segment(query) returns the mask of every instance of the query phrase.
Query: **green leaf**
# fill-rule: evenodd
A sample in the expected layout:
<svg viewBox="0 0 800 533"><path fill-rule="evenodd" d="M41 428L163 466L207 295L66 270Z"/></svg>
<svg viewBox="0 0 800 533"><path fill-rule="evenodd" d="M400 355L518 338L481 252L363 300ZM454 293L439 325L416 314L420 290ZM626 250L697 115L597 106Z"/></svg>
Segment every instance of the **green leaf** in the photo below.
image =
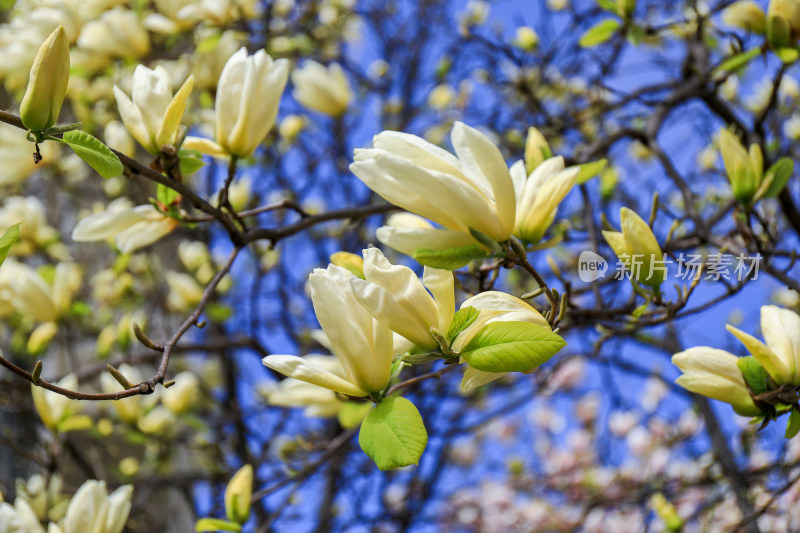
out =
<svg viewBox="0 0 800 533"><path fill-rule="evenodd" d="M785 438L790 439L796 436L800 430L800 412L794 409L792 409L788 420L785 434Z"/></svg>
<svg viewBox="0 0 800 533"><path fill-rule="evenodd" d="M793 172L794 164L792 160L787 157L783 157L770 166L764 175L762 183L754 198L773 198L777 197L788 181Z"/></svg>
<svg viewBox="0 0 800 533"><path fill-rule="evenodd" d="M382 471L417 464L427 444L428 436L422 419L417 409L409 400L396 396L385 399L370 412L362 423L359 435L359 444L362 449Z"/></svg>
<svg viewBox="0 0 800 533"><path fill-rule="evenodd" d="M787 64L791 64L797 61L800 56L800 52L797 48L789 47L783 47L775 50L776 54L783 63Z"/></svg>
<svg viewBox="0 0 800 533"><path fill-rule="evenodd" d="M751 60L759 55L761 51L759 47L756 47L751 49L734 55L724 61L714 69L714 75L716 75L727 72L734 72L746 66Z"/></svg>
<svg viewBox="0 0 800 533"><path fill-rule="evenodd" d="M207 164L203 160L202 153L196 150L189 150L183 149L178 152L180 169L181 175L191 175Z"/></svg>
<svg viewBox="0 0 800 533"><path fill-rule="evenodd" d="M789 44L791 36L791 26L789 21L781 15L774 14L767 17L767 36L769 41L773 48L777 50L786 46Z"/></svg>
<svg viewBox="0 0 800 533"><path fill-rule="evenodd" d="M577 184L581 184L601 173L605 168L607 161L606 159L600 159L600 160L593 162L583 164L578 166L580 169L577 180Z"/></svg>
<svg viewBox="0 0 800 533"><path fill-rule="evenodd" d="M617 14L617 4L615 0L597 0L597 3L600 8Z"/></svg>
<svg viewBox="0 0 800 533"><path fill-rule="evenodd" d="M447 333L447 338L451 343L457 336L474 322L479 317L479 310L471 306L468 306L457 311L454 315Z"/></svg>
<svg viewBox="0 0 800 533"><path fill-rule="evenodd" d="M645 29L637 24L631 24L628 31L627 36L628 40L632 45L636 46L642 43L644 39L645 35Z"/></svg>
<svg viewBox="0 0 800 533"><path fill-rule="evenodd" d="M769 377L767 372L754 356L738 357L737 364L745 380L755 396L769 390Z"/></svg>
<svg viewBox="0 0 800 533"><path fill-rule="evenodd" d="M72 130L63 134L62 141L67 144L75 153L95 170L104 178L109 178L122 175L124 168L118 157L105 145L99 140L87 133L79 130Z"/></svg>
<svg viewBox="0 0 800 533"><path fill-rule="evenodd" d="M345 402L342 406L337 415L339 423L343 428L348 429L358 426L364 419L370 411L372 407L372 404L368 402Z"/></svg>
<svg viewBox="0 0 800 533"><path fill-rule="evenodd" d="M216 518L202 518L197 521L195 528L195 532L211 532L222 531L241 532L241 527L239 524Z"/></svg>
<svg viewBox="0 0 800 533"><path fill-rule="evenodd" d="M488 253L481 247L477 243L464 246L456 247L440 250L418 249L413 252L412 257L418 262L423 265L442 269L453 270L464 266L473 260L487 257Z"/></svg>
<svg viewBox="0 0 800 533"><path fill-rule="evenodd" d="M5 261L12 246L18 239L20 235L20 230L21 222L8 228L0 237L0 266Z"/></svg>
<svg viewBox="0 0 800 533"><path fill-rule="evenodd" d="M567 344L562 337L551 331L549 327L520 321L498 321L486 325L465 347L461 354L469 365L478 370L495 373L506 372L526 372L532 370L545 362Z"/></svg>
<svg viewBox="0 0 800 533"><path fill-rule="evenodd" d="M181 196L178 192L162 184L158 184L157 191L157 198L159 203L166 207L170 206Z"/></svg>
<svg viewBox="0 0 800 533"><path fill-rule="evenodd" d="M220 303L210 302L206 307L206 313L209 319L213 321L218 323L223 322L231 317L233 313L232 309L228 306Z"/></svg>
<svg viewBox="0 0 800 533"><path fill-rule="evenodd" d="M596 46L610 39L616 32L620 26L620 20L616 19L605 19L588 29L579 39L579 46L586 48Z"/></svg>

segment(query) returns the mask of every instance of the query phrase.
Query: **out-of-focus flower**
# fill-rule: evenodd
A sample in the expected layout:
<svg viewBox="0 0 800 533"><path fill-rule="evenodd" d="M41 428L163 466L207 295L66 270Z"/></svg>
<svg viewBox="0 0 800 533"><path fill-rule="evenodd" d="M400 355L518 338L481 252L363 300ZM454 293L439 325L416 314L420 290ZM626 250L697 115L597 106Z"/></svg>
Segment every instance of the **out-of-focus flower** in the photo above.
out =
<svg viewBox="0 0 800 533"><path fill-rule="evenodd" d="M231 521L240 524L246 523L249 518L250 512L250 502L252 493L254 473L252 466L248 464L236 472L227 485L224 498L227 518Z"/></svg>
<svg viewBox="0 0 800 533"><path fill-rule="evenodd" d="M429 106L434 109L441 110L448 108L454 101L457 95L456 92L450 84L444 83L438 85L429 93L427 101Z"/></svg>
<svg viewBox="0 0 800 533"><path fill-rule="evenodd" d="M352 95L348 80L341 66L335 63L327 67L311 60L306 60L302 67L293 71L291 77L295 87L292 94L297 101L306 108L326 114L333 117L338 117L346 112Z"/></svg>
<svg viewBox="0 0 800 533"><path fill-rule="evenodd" d="M425 267L422 284L410 268L399 265L392 265L377 247L363 250L364 263L363 268L365 280L354 277L350 283L356 298L370 314L383 324L412 342L423 350L434 350L440 345L432 334L432 328L436 328L442 335L446 334L453 318L455 303L453 276L451 271Z"/></svg>
<svg viewBox="0 0 800 533"><path fill-rule="evenodd" d="M176 422L174 415L169 410L162 406L157 406L147 412L144 416L140 417L137 423L138 429L144 433L150 435L163 435L173 428Z"/></svg>
<svg viewBox="0 0 800 533"><path fill-rule="evenodd" d="M80 487L71 500L64 519L63 533L121 533L128 519L131 507L132 485L124 485L113 492L109 495L104 481L89 480Z"/></svg>
<svg viewBox="0 0 800 533"><path fill-rule="evenodd" d="M345 370L345 379L303 358L290 355L271 355L262 359L265 365L285 375L344 394L361 397L383 390L389 382L393 351L391 330L375 320L356 298L350 285L353 275L346 270L330 264L326 270L315 269L309 277L309 284L311 297L317 317L323 330L329 339L333 352Z"/></svg>
<svg viewBox="0 0 800 533"><path fill-rule="evenodd" d="M128 132L126 127L121 121L113 120L107 123L104 130L104 140L106 145L132 158L135 153L135 144L134 140Z"/></svg>
<svg viewBox="0 0 800 533"><path fill-rule="evenodd" d="M198 404L200 386L199 381L196 375L189 371L182 371L174 377L175 384L163 391L161 398L162 404L170 411L174 414L179 415L184 413L194 408Z"/></svg>
<svg viewBox="0 0 800 533"><path fill-rule="evenodd" d="M514 235L527 242L536 243L540 241L554 220L559 204L570 191L575 184L580 172L580 167L564 168L564 159L560 156L550 158L537 166L530 176L526 175L525 165L521 160L511 166L510 172L514 183L516 199L516 217L514 231Z"/></svg>
<svg viewBox="0 0 800 533"><path fill-rule="evenodd" d="M514 45L523 50L529 51L533 50L537 47L539 40L539 36L533 28L526 26L517 27Z"/></svg>
<svg viewBox="0 0 800 533"><path fill-rule="evenodd" d="M661 248L648 224L632 210L622 207L620 214L622 232L603 231L603 235L610 246L621 261L627 265L632 277L644 284L657 288L664 281L666 273Z"/></svg>
<svg viewBox="0 0 800 533"><path fill-rule="evenodd" d="M722 14L722 19L727 25L742 28L748 31L760 34L764 34L766 25L766 16L760 6L751 0L740 0L725 8Z"/></svg>
<svg viewBox="0 0 800 533"><path fill-rule="evenodd" d="M31 391L35 408L45 427L51 430L56 430L61 422L70 417L79 411L81 407L80 401L71 400L65 396L45 389L32 384ZM61 387L72 390L76 390L78 386L78 378L73 374L69 374L55 384Z"/></svg>
<svg viewBox="0 0 800 533"><path fill-rule="evenodd" d="M135 12L120 8L114 8L103 13L100 17L85 24L81 31L77 44L80 49L97 55L115 58L136 59L149 53L150 45L149 37L138 16Z"/></svg>
<svg viewBox="0 0 800 533"><path fill-rule="evenodd" d="M10 303L13 309L25 317L39 323L45 323L54 322L69 311L73 296L81 286L81 276L80 269L76 264L63 262L56 266L51 286L37 272L27 265L7 260L0 271L0 298Z"/></svg>
<svg viewBox="0 0 800 533"><path fill-rule="evenodd" d="M244 46L228 60L221 74L216 95L216 143L207 139L188 137L184 145L187 148L194 148L216 157L234 156L241 158L249 157L264 139L274 123L277 113L280 99L288 79L288 62L285 58L274 61L263 49L249 57Z"/></svg>
<svg viewBox="0 0 800 533"><path fill-rule="evenodd" d="M372 190L390 202L444 226L450 232L429 228L418 228L414 233L415 241L414 248L436 250L463 245L466 236L469 243L470 230L476 230L498 242L508 240L514 227L516 205L513 181L500 151L488 138L478 131L457 121L452 130L451 138L457 157L413 135L388 131L378 134L373 141L374 148L356 150L355 160L350 167L351 171ZM407 231L400 237L390 224L377 234L379 239L387 245L402 251L406 243Z"/></svg>
<svg viewBox="0 0 800 533"><path fill-rule="evenodd" d="M45 533L36 515L28 503L24 499L17 497L14 506L4 502L0 502L0 533Z"/></svg>
<svg viewBox="0 0 800 533"><path fill-rule="evenodd" d="M683 374L675 382L690 391L731 404L737 413L744 416L757 416L762 412L755 404L751 397L742 373L737 364L737 357L725 351L708 347L695 347L673 355L672 362L682 370Z"/></svg>
<svg viewBox="0 0 800 533"><path fill-rule="evenodd" d="M24 134L20 135L20 129L3 123L0 126L0 160L3 164L0 168L0 187L19 183L31 176L44 166L53 163L58 158L59 150L59 143L47 142L40 145L42 160L37 166L32 158L33 146L26 138Z"/></svg>
<svg viewBox="0 0 800 533"><path fill-rule="evenodd" d="M149 152L154 155L160 153L163 146L176 144L181 122L195 79L190 75L173 98L170 74L161 65L152 70L139 64L133 73L132 92L132 100L118 87L114 85L114 92L122 120L131 135Z"/></svg>
<svg viewBox="0 0 800 533"><path fill-rule="evenodd" d="M193 277L187 274L170 271L165 274L165 278L169 287L169 293L167 299L167 306L170 310L178 312L189 310L197 305L203 297L203 289Z"/></svg>
<svg viewBox="0 0 800 533"><path fill-rule="evenodd" d="M777 48L789 45L795 40L800 30L800 3L796 0L770 0L767 11L766 28L766 32L769 40L772 45Z"/></svg>
<svg viewBox="0 0 800 533"><path fill-rule="evenodd" d="M69 59L69 42L63 26L59 26L41 45L32 65L27 89L21 103L20 114L22 121L26 128L35 131L39 131L47 129L54 125L59 115L68 85L70 64Z"/></svg>
<svg viewBox="0 0 800 533"><path fill-rule="evenodd" d="M730 325L726 326L727 330L736 336L769 374L777 385L786 384L800 385L800 316L790 310L769 305L761 307L761 329L766 343L762 343L754 337Z"/></svg>
<svg viewBox="0 0 800 533"><path fill-rule="evenodd" d="M117 414L122 421L131 424L135 424L141 416L143 408L142 403L141 396L133 396L111 402ZM104 393L110 393L122 391L124 389L110 373L105 372L100 375L101 386ZM127 364L123 364L118 367L118 371L134 384L142 383L143 378L138 369Z"/></svg>
<svg viewBox="0 0 800 533"><path fill-rule="evenodd" d="M20 231L20 237L11 250L11 255L23 256L32 254L57 240L58 236L57 230L47 224L45 207L39 199L34 196L14 196L6 198L3 206L0 210L0 233L21 222Z"/></svg>
<svg viewBox="0 0 800 533"><path fill-rule="evenodd" d="M289 142L293 142L303 129L305 129L306 121L301 115L289 114L280 122L279 129L279 133L282 138Z"/></svg>
<svg viewBox="0 0 800 533"><path fill-rule="evenodd" d="M72 234L72 239L77 242L90 242L114 239L116 247L123 253L130 253L154 242L171 232L178 225L176 220L161 213L153 205L143 205L132 208L126 199L119 199L110 203L106 211L91 215L81 220L74 228Z"/></svg>
<svg viewBox="0 0 800 533"><path fill-rule="evenodd" d="M452 344L452 350L456 353L461 352L466 345L489 323L501 321L515 321L526 322L550 328L549 324L539 312L522 300L508 294L496 291L487 291L467 299L460 308L472 307L478 310L479 314L476 320L456 337ZM467 366L462 381L461 387L463 392L468 392L478 387L503 377L506 373L485 372Z"/></svg>
<svg viewBox="0 0 800 533"><path fill-rule="evenodd" d="M192 70L195 77L197 87L204 89L216 89L222 72L227 61L242 45L242 35L234 30L227 30L220 34L216 33L199 41L191 60Z"/></svg>

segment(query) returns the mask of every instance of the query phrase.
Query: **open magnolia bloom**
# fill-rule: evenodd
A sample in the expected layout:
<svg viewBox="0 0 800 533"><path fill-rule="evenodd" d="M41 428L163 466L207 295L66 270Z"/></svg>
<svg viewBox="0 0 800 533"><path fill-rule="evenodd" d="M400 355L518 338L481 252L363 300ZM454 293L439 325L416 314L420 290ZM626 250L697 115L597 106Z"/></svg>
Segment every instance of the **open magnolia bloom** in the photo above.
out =
<svg viewBox="0 0 800 533"><path fill-rule="evenodd" d="M0 532L5 533L13 533L17 532L28 533L44 533L45 531L41 525L37 516L27 501L20 497L17 497L13 506L5 502L0 502Z"/></svg>
<svg viewBox="0 0 800 533"><path fill-rule="evenodd" d="M109 495L104 481L89 480L80 487L73 497L67 509L62 529L51 523L49 533L121 533L125 527L131 508L132 485L121 486Z"/></svg>
<svg viewBox="0 0 800 533"><path fill-rule="evenodd" d="M385 225L376 230L376 236L380 242L402 253L413 256L415 251L420 249L441 250L475 245L475 240L470 234L462 232L436 228L424 218L410 213L395 213L388 218Z"/></svg>
<svg viewBox="0 0 800 533"><path fill-rule="evenodd" d="M750 394L744 377L738 365L739 358L723 350L707 347L695 347L673 355L672 362L682 370L683 374L675 382L690 391L731 404L736 412L743 416L757 416L762 412L755 404Z"/></svg>
<svg viewBox="0 0 800 533"><path fill-rule="evenodd" d="M545 328L550 333L550 325L539 312L524 301L509 294L497 291L486 291L468 299L461 305L461 309L472 307L479 311L477 319L473 322L456 337L451 348L454 353L459 353L463 351L485 326L494 322L526 322ZM462 381L462 391L467 392L504 376L508 372L489 372L476 369L471 366L467 366Z"/></svg>
<svg viewBox="0 0 800 533"><path fill-rule="evenodd" d="M451 271L425 267L422 283L410 268L399 265L392 265L378 248L363 249L363 272L365 280L353 277L350 282L355 297L368 312L383 324L407 339L423 350L433 351L440 345L432 335L431 328L436 328L443 335L447 333L454 314L455 303L453 277Z"/></svg>
<svg viewBox="0 0 800 533"><path fill-rule="evenodd" d="M535 244L540 241L555 218L558 206L576 183L580 172L580 167L565 168L563 156L552 157L537 165L534 171L528 176L526 170L525 163L518 161L510 168L510 173L513 180L516 197L516 216L514 228L514 235L524 241Z"/></svg>
<svg viewBox="0 0 800 533"><path fill-rule="evenodd" d="M769 305L761 307L761 328L766 344L760 341L754 337L730 325L726 326L727 330L736 336L744 345L752 355L765 369L776 385L790 384L795 385L800 385L800 316L791 310L780 308L776 306Z"/></svg>
<svg viewBox="0 0 800 533"><path fill-rule="evenodd" d="M352 95L350 89L349 83L343 69L337 64L332 64L328 67L313 61L308 60L304 62L302 67L294 71L291 77L295 88L292 94L297 101L306 108L326 114L333 117L338 117L346 112Z"/></svg>
<svg viewBox="0 0 800 533"><path fill-rule="evenodd" d="M393 355L393 336L391 330L373 318L357 300L351 287L352 273L331 263L326 270L316 268L309 277L310 295L319 322L330 343L333 354L344 368L344 378L306 358L290 355L271 355L264 358L263 363L270 368L287 376L344 394L357 397L365 397L371 393L383 391L389 382Z"/></svg>
<svg viewBox="0 0 800 533"><path fill-rule="evenodd" d="M189 76L173 98L170 74L160 65L153 70L138 64L133 74L132 89L132 100L118 87L114 85L114 92L122 120L130 134L149 152L155 155L161 152L163 146L176 144L181 122L194 82L193 76Z"/></svg>
<svg viewBox="0 0 800 533"><path fill-rule="evenodd" d="M454 232L450 242L470 236L472 230L478 231L494 241L501 242L509 238L514 227L516 203L511 175L499 149L483 133L460 122L456 122L450 135L456 156L414 135L386 130L373 138L373 148L356 150L354 161L350 167L351 171L373 191L391 203L430 220ZM442 239L418 240L416 247L419 251L442 249ZM473 238L469 242L477 246L479 242Z"/></svg>
<svg viewBox="0 0 800 533"><path fill-rule="evenodd" d="M71 237L75 242L92 242L113 239L117 248L123 253L130 253L154 242L171 232L179 224L176 220L161 213L153 205L143 205L132 208L126 199L119 199L110 203L106 211L91 215L81 220L74 228Z"/></svg>
<svg viewBox="0 0 800 533"><path fill-rule="evenodd" d="M230 57L222 71L216 93L216 142L206 139L188 136L183 147L199 150L212 156L224 158L230 156L245 158L250 156L265 138L275 122L281 97L288 79L289 64L287 59L273 60L264 50L260 50L253 55L247 55L247 49L243 47Z"/></svg>

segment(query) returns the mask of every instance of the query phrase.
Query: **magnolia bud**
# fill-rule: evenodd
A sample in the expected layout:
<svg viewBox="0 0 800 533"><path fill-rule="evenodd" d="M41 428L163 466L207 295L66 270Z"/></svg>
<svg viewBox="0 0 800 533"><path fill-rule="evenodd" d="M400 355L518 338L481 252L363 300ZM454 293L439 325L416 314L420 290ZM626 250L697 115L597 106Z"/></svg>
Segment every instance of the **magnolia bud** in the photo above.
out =
<svg viewBox="0 0 800 533"><path fill-rule="evenodd" d="M756 3L751 0L743 0L734 3L725 9L722 14L722 18L725 23L731 26L739 27L752 32L760 34L764 34L766 27L766 18L764 12Z"/></svg>
<svg viewBox="0 0 800 533"><path fill-rule="evenodd" d="M525 147L525 152L524 156L527 173L529 174L545 160L552 157L553 153L547 141L540 131L534 127L529 127Z"/></svg>
<svg viewBox="0 0 800 533"><path fill-rule="evenodd" d="M233 477L228 484L225 493L225 503L226 513L229 520L243 525L248 520L250 512L250 500L252 495L253 481L253 470L252 466L248 464L241 468Z"/></svg>
<svg viewBox="0 0 800 533"><path fill-rule="evenodd" d="M50 128L57 120L66 93L69 77L70 62L69 57L69 43L63 27L59 25L41 46L35 58L30 71L29 83L21 104L20 112L22 121L25 127L33 131L41 131Z"/></svg>
<svg viewBox="0 0 800 533"><path fill-rule="evenodd" d="M732 187L734 198L740 201L747 201L751 199L758 188L761 170L763 172L763 159L759 149L754 149L748 152L735 135L724 129L719 133L719 145L727 175Z"/></svg>
<svg viewBox="0 0 800 533"><path fill-rule="evenodd" d="M343 268L347 270L357 277L363 279L365 279L363 270L364 262L362 257L358 255L348 252L340 251L330 255L330 262L335 265Z"/></svg>

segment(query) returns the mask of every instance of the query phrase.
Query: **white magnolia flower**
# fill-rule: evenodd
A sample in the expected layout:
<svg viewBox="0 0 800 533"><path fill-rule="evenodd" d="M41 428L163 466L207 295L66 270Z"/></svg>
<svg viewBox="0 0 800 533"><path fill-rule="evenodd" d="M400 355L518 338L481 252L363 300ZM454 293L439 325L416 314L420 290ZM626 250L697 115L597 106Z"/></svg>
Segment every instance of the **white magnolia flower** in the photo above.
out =
<svg viewBox="0 0 800 533"><path fill-rule="evenodd" d="M184 147L197 149L216 157L233 156L243 158L249 157L265 138L275 121L281 96L287 82L289 63L285 58L274 61L263 49L248 57L246 48L242 47L227 62L220 77L216 95L216 142L200 138L188 137Z"/></svg>
<svg viewBox="0 0 800 533"><path fill-rule="evenodd" d="M344 404L333 391L306 382L293 379L285 379L276 384L273 384L263 391L267 402L272 405L284 407L303 407L305 416L325 418L336 416ZM303 357L308 363L326 370L336 375L343 380L347 379L344 369L336 357L323 355L310 354Z"/></svg>
<svg viewBox="0 0 800 533"><path fill-rule="evenodd" d="M176 220L161 213L153 205L143 205L132 208L126 199L119 199L110 203L106 211L90 215L79 222L73 230L72 239L77 242L90 242L113 239L117 248L123 253L130 253L154 242L171 232L178 225Z"/></svg>
<svg viewBox="0 0 800 533"><path fill-rule="evenodd" d="M359 302L380 322L424 350L435 350L439 345L431 333L431 328L437 328L442 335L446 335L454 314L455 303L453 277L451 271L425 267L422 284L410 268L400 265L392 265L377 247L363 250L363 270L366 281L355 277L350 282L354 293Z"/></svg>
<svg viewBox="0 0 800 533"><path fill-rule="evenodd" d="M39 199L34 196L13 196L6 198L3 206L0 210L0 232L4 231L13 225L20 223L20 238L11 250L13 255L28 255L49 244L58 240L58 231L47 224L45 207Z"/></svg>
<svg viewBox="0 0 800 533"><path fill-rule="evenodd" d="M800 385L800 317L796 312L771 305L761 307L761 329L766 343L763 343L754 337L730 325L726 326L727 330L736 336L765 369L777 384L787 384Z"/></svg>
<svg viewBox="0 0 800 533"><path fill-rule="evenodd" d="M132 485L125 485L119 488L109 495L104 481L89 480L80 487L71 500L64 519L63 533L121 533L127 521L131 507Z"/></svg>
<svg viewBox="0 0 800 533"><path fill-rule="evenodd" d="M174 377L175 384L164 390L161 396L162 403L168 410L177 415L193 409L198 402L200 386L197 376L193 373L189 371L182 371Z"/></svg>
<svg viewBox="0 0 800 533"><path fill-rule="evenodd" d="M751 397L742 373L737 364L737 357L723 350L707 347L695 347L673 355L672 362L684 373L676 380L677 384L693 392L731 404L736 412L743 416L755 416L760 414L761 410L756 406Z"/></svg>
<svg viewBox="0 0 800 533"><path fill-rule="evenodd" d="M14 506L4 502L0 502L0 533L44 533L44 530L40 524L39 520L27 501L19 497L16 498Z"/></svg>
<svg viewBox="0 0 800 533"><path fill-rule="evenodd" d="M578 167L564 168L564 161L562 156L556 156L548 159L538 165L528 177L523 161L519 161L512 165L510 171L514 184L516 199L516 213L514 235L527 242L536 243L540 241L554 220L559 204L570 191L575 184L580 171Z"/></svg>
<svg viewBox="0 0 800 533"><path fill-rule="evenodd" d="M460 308L472 307L478 310L479 314L476 320L456 337L452 344L452 350L457 353L462 351L475 336L489 323L500 321L513 321L528 322L549 328L549 324L539 312L524 301L509 294L497 291L487 291L467 299ZM461 383L462 391L466 392L502 377L507 373L496 373L481 371L467 366Z"/></svg>
<svg viewBox="0 0 800 533"><path fill-rule="evenodd" d="M53 430L57 428L60 422L74 414L80 410L81 406L80 401L72 400L64 396L35 385L31 385L31 390L35 408L45 426L49 429ZM55 384L63 388L72 390L76 390L78 386L78 378L73 374L69 374Z"/></svg>
<svg viewBox="0 0 800 533"><path fill-rule="evenodd" d="M306 108L326 114L333 117L338 117L345 113L349 105L352 96L348 80L341 66L335 63L327 67L314 61L306 60L301 68L294 70L291 77L295 88L292 94L297 101Z"/></svg>
<svg viewBox="0 0 800 533"><path fill-rule="evenodd" d="M40 150L43 158L41 163L35 164L32 156L31 143L27 140L25 135L21 135L18 128L2 123L0 127L0 160L3 164L0 168L0 187L20 183L36 173L39 169L56 161L59 154L59 143L52 142L40 144Z"/></svg>
<svg viewBox="0 0 800 533"><path fill-rule="evenodd" d="M481 132L457 121L451 133L451 141L458 157L414 135L388 131L382 132L373 139L373 149L358 149L350 170L371 189L389 202L435 222L451 231L424 229L415 233L414 248L436 250L451 247L463 242L477 243L470 235L470 229L477 230L499 242L508 240L514 227L516 208L514 185L507 166L498 148ZM379 233L379 239L389 246L400 250L409 242L390 229Z"/></svg>
<svg viewBox="0 0 800 533"><path fill-rule="evenodd" d="M138 64L133 75L131 100L118 86L114 85L114 92L122 120L131 135L149 152L154 155L160 153L163 146L176 144L181 123L194 82L193 76L189 76L173 98L170 74L160 65L153 70Z"/></svg>
<svg viewBox="0 0 800 533"><path fill-rule="evenodd" d="M83 26L77 41L78 47L84 51L103 56L118 58L138 58L148 54L150 47L149 37L141 22L137 13L121 8L115 8L105 12L98 18L90 21Z"/></svg>
<svg viewBox="0 0 800 533"><path fill-rule="evenodd" d="M0 300L7 302L20 314L39 323L47 323L54 322L69 311L73 297L80 287L81 283L81 270L76 264L64 262L57 264L51 285L46 281L33 269L27 265L10 260L5 262L0 270Z"/></svg>
<svg viewBox="0 0 800 533"><path fill-rule="evenodd" d="M389 382L393 353L391 330L373 318L356 298L350 284L354 276L348 270L330 264L326 270L315 269L309 278L311 297L318 320L331 345L332 350L344 369L344 378L304 358L291 355L271 355L264 358L263 363L270 368L287 376L345 394L360 397L383 390Z"/></svg>

